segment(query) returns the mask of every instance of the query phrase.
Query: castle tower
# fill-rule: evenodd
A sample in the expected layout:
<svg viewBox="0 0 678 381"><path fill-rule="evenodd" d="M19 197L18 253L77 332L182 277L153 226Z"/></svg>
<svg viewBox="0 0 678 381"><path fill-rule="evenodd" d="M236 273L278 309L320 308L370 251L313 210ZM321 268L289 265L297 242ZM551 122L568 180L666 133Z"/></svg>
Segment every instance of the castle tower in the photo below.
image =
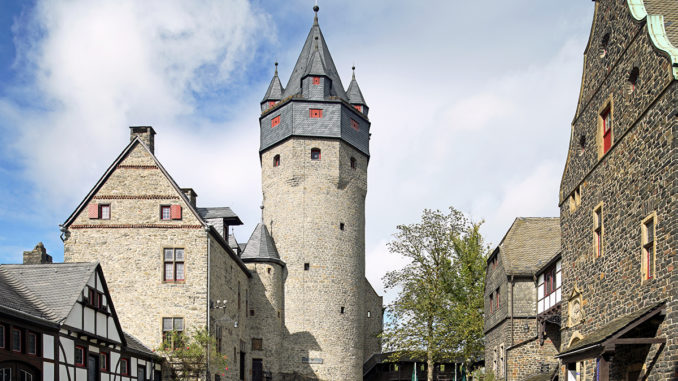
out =
<svg viewBox="0 0 678 381"><path fill-rule="evenodd" d="M316 5L314 22L286 87L282 89L277 71L261 104L260 129L260 156L262 169L263 221L274 242L281 259L286 263L288 274L285 284L284 312L286 332L283 341L281 372L325 380L362 380L362 365L366 355L364 338L366 322L365 291L365 204L370 128L366 105L354 76L347 94L344 89L319 26Z"/></svg>

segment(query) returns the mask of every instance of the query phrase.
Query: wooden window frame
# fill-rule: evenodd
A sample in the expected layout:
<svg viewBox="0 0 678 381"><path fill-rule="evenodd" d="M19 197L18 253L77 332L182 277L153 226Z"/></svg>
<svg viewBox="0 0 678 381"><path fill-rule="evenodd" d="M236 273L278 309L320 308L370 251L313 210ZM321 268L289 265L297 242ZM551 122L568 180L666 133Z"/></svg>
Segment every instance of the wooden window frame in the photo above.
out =
<svg viewBox="0 0 678 381"><path fill-rule="evenodd" d="M21 353L23 349L23 334L21 329L20 328L12 327L10 331L11 332L10 341L10 348L12 352L16 352ZM14 332L18 332L19 336L18 335L18 340L15 340ZM15 349L15 343L18 342L18 349Z"/></svg>
<svg viewBox="0 0 678 381"><path fill-rule="evenodd" d="M129 376L130 374L129 359L125 357L120 359L120 374L123 376ZM123 370L123 362L125 365L125 369L123 373Z"/></svg>
<svg viewBox="0 0 678 381"><path fill-rule="evenodd" d="M279 125L280 123L280 115L276 116L271 119L271 128L273 128Z"/></svg>
<svg viewBox="0 0 678 381"><path fill-rule="evenodd" d="M37 356L38 352L38 337L36 333L35 332L27 331L26 334L26 354L30 356ZM30 337L33 337L33 344L34 346L31 350L30 341Z"/></svg>
<svg viewBox="0 0 678 381"><path fill-rule="evenodd" d="M641 225L641 274L643 282L650 281L656 277L656 233L657 217L656 212L654 212L642 220ZM652 229L651 233L647 226L651 224Z"/></svg>
<svg viewBox="0 0 678 381"><path fill-rule="evenodd" d="M104 372L108 372L109 368L108 362L109 356L107 352L100 352L99 355L99 371Z"/></svg>
<svg viewBox="0 0 678 381"><path fill-rule="evenodd" d="M185 264L186 260L185 256L186 256L184 248L169 248L165 247L167 248L163 248L162 255L163 262L162 271L163 282L168 283L178 283L185 282L186 278L186 266ZM177 264L181 264L182 266L183 277L180 280L177 275ZM172 264L171 278L167 278L167 265ZM182 259L177 261L177 253L178 249L182 251ZM168 251L171 251L172 255L172 259L171 260L166 256Z"/></svg>
<svg viewBox="0 0 678 381"><path fill-rule="evenodd" d="M598 145L598 159L600 159L608 153L614 144L614 105L612 96L610 95L603 105L598 111L597 123L598 125L597 141Z"/></svg>
<svg viewBox="0 0 678 381"><path fill-rule="evenodd" d="M99 212L99 219L106 220L110 220L111 218L111 204L98 204ZM107 215L103 212L107 210Z"/></svg>
<svg viewBox="0 0 678 381"><path fill-rule="evenodd" d="M252 338L251 341L251 347L252 351L258 350L256 351L262 351L263 349L263 339L261 338Z"/></svg>
<svg viewBox="0 0 678 381"><path fill-rule="evenodd" d="M162 335L162 339L164 344L168 344L168 339L167 335L170 334L170 341L169 343L170 347L176 349L181 345L181 341L173 342L173 335L176 331L178 338L182 338L185 331L185 321L184 317L173 316L169 317L162 317L161 321ZM165 324L166 319L170 321L172 325L172 329L170 330L166 329ZM181 322L179 330L177 322Z"/></svg>
<svg viewBox="0 0 678 381"><path fill-rule="evenodd" d="M77 367L86 367L87 360L86 355L85 347L80 345L76 345L74 349L74 365ZM81 352L81 362L77 361L77 352Z"/></svg>
<svg viewBox="0 0 678 381"><path fill-rule="evenodd" d="M171 216L171 205L167 204L162 204L164 205L160 205L160 220L163 221L169 221L172 219Z"/></svg>
<svg viewBox="0 0 678 381"><path fill-rule="evenodd" d="M593 237L594 259L602 257L604 253L603 249L604 239L604 224L603 207L603 203L601 202L594 208L592 213L593 219Z"/></svg>

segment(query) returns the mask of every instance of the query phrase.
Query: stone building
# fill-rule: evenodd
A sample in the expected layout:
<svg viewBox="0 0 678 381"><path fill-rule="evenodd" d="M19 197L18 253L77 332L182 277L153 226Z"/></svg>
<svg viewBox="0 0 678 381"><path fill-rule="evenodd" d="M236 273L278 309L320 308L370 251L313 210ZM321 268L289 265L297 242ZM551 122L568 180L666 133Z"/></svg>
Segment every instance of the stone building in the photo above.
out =
<svg viewBox="0 0 678 381"><path fill-rule="evenodd" d="M314 22L286 88L282 87L277 70L261 104L260 128L263 201L262 219L244 247L228 234L228 227L242 223L229 207L199 208L196 203L197 195L193 189L179 187L154 155L155 131L150 127L131 127L131 141L62 226L65 262L99 261L107 274L109 287L121 308L120 319L129 331L150 347L158 347L166 332L207 326L216 337L222 353L232 356L228 372L212 368L212 373L228 380L299 379L322 380L361 380L365 360L381 351L382 301L365 277L365 204L370 131L368 109L354 75L349 87L345 91L318 24L316 5Z"/></svg>
<svg viewBox="0 0 678 381"><path fill-rule="evenodd" d="M676 255L678 251L678 144L678 48L678 2L671 0L597 0L589 41L584 54L584 65L580 95L571 130L571 139L559 194L562 247L563 297L561 351L558 356L562 362L561 374L562 380L669 380L678 378L678 277Z"/></svg>
<svg viewBox="0 0 678 381"><path fill-rule="evenodd" d="M484 323L485 345L485 366L487 370L493 372L496 378L504 380L523 380L533 375L553 372L557 367L557 362L554 357L558 350L551 341L542 342L539 338L539 328L537 324L537 302L541 299L537 281L537 273L556 256L560 248L560 226L558 218L517 218L487 260L485 291L485 319Z"/></svg>

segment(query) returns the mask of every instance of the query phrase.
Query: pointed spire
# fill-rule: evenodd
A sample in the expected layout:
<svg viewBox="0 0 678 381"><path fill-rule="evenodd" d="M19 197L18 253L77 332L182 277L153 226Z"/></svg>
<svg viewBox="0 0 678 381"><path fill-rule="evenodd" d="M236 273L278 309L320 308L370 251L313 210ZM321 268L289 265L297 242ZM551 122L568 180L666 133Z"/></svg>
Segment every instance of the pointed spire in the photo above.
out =
<svg viewBox="0 0 678 381"><path fill-rule="evenodd" d="M244 261L251 260L260 260L276 262L281 260L274 242L266 227L263 223L259 223L255 228L241 256Z"/></svg>
<svg viewBox="0 0 678 381"><path fill-rule="evenodd" d="M352 68L353 72L351 81L347 90L347 94L349 99L349 103L356 105L361 105L366 106L366 103L356 80L355 75L355 64Z"/></svg>
<svg viewBox="0 0 678 381"><path fill-rule="evenodd" d="M275 70L274 75L262 101L262 103L269 101L278 101L282 99L282 95L284 90L278 76L278 62L275 62Z"/></svg>
<svg viewBox="0 0 678 381"><path fill-rule="evenodd" d="M316 0L315 4L313 8L313 9L315 13L314 20L314 24L312 25L316 26L319 25L318 22L318 15L319 7Z"/></svg>

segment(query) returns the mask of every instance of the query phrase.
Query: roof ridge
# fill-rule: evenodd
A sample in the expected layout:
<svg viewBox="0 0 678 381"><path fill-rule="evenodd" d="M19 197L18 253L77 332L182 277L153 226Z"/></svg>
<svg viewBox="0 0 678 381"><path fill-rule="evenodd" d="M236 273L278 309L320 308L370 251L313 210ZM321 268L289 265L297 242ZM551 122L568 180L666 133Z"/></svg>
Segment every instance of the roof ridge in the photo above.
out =
<svg viewBox="0 0 678 381"><path fill-rule="evenodd" d="M8 284L13 287L14 290L22 296L42 313L44 313L47 318L53 321L57 319L56 313L51 309L32 291L19 279L6 269L5 264L0 267L0 274L6 279Z"/></svg>

